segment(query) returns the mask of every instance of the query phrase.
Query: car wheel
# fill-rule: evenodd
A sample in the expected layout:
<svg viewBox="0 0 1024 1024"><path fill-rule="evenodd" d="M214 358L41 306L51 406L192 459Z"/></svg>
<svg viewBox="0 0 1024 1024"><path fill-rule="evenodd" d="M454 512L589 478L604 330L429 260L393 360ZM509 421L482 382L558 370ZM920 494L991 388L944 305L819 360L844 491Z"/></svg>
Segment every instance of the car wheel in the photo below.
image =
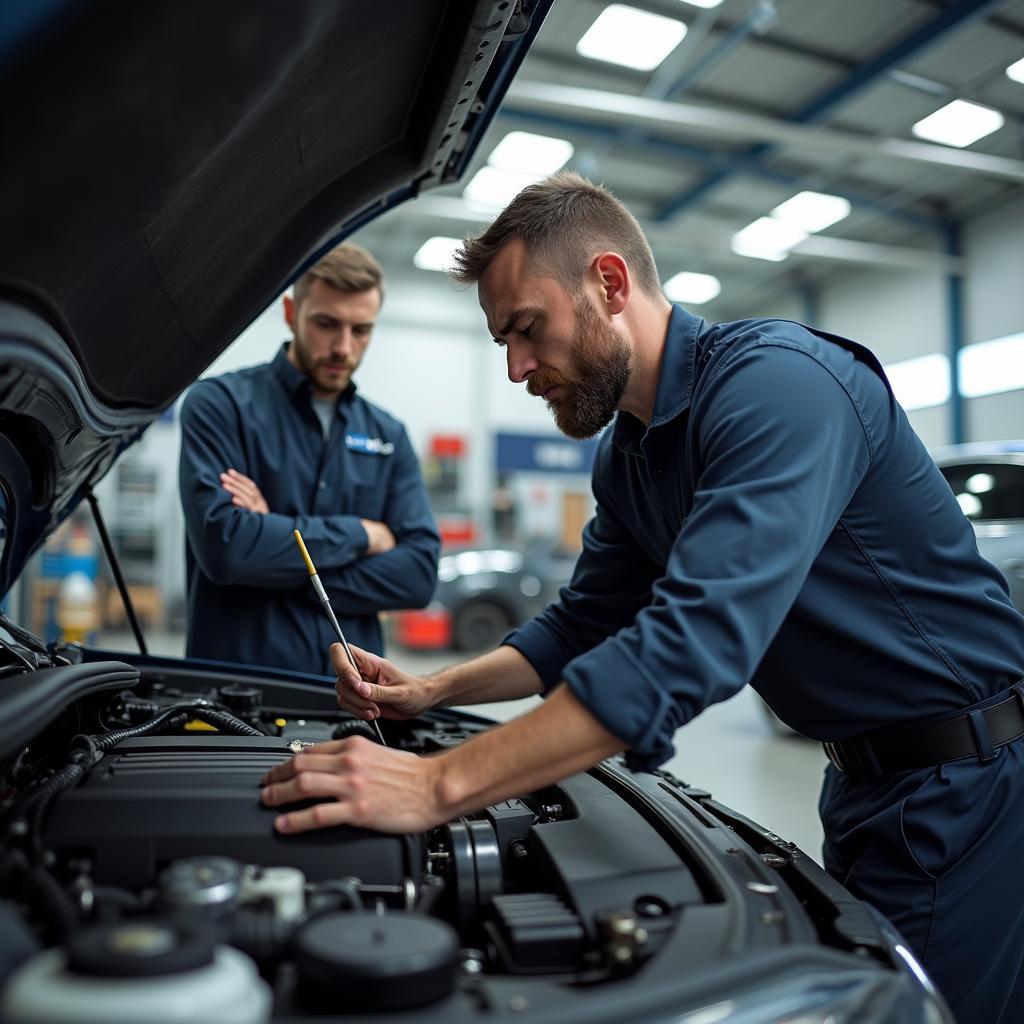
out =
<svg viewBox="0 0 1024 1024"><path fill-rule="evenodd" d="M456 615L453 634L456 648L461 651L478 651L495 647L510 629L512 625L509 615L501 606L489 601L475 601L464 606Z"/></svg>

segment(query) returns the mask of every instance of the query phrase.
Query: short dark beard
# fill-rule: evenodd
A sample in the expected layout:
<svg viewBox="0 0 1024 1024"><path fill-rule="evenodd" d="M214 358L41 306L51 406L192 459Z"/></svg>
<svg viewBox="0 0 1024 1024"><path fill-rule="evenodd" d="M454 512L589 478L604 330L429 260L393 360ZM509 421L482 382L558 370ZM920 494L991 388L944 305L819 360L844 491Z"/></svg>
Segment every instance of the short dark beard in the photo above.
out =
<svg viewBox="0 0 1024 1024"><path fill-rule="evenodd" d="M315 389L324 393L337 395L342 393L349 387L351 380L351 373L347 382L341 387L333 387L318 380L317 371L320 364L315 360L311 359L303 344L293 329L293 338L289 346L301 371L309 380ZM357 367L352 367L353 374Z"/></svg>
<svg viewBox="0 0 1024 1024"><path fill-rule="evenodd" d="M630 370L630 349L620 335L602 321L595 310L583 298L575 303L576 322L569 349L572 377L563 384L563 395L551 404L557 427L567 436L579 440L591 438L600 432L613 418L629 380Z"/></svg>
<svg viewBox="0 0 1024 1024"><path fill-rule="evenodd" d="M290 344L290 348L295 357L298 366L305 376L311 380L315 380L315 363L308 356L302 344L294 334Z"/></svg>

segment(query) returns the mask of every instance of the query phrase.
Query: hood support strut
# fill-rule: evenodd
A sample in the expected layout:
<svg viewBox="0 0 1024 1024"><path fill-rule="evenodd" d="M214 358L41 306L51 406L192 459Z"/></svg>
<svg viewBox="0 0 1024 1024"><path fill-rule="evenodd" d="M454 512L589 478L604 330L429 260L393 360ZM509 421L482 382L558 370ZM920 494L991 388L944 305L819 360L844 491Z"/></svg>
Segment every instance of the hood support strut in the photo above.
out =
<svg viewBox="0 0 1024 1024"><path fill-rule="evenodd" d="M132 601L120 566L99 507L98 501L91 487L87 486L84 495L90 506L103 548L108 560L131 627L141 654L147 655L148 651Z"/></svg>

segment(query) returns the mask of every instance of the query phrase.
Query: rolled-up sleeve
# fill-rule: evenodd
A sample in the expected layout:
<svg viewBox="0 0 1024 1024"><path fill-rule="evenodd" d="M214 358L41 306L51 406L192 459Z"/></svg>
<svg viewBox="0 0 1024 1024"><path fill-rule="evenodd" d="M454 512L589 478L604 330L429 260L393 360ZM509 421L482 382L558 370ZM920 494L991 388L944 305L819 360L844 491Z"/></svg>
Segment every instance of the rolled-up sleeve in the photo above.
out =
<svg viewBox="0 0 1024 1024"><path fill-rule="evenodd" d="M837 524L871 461L870 441L853 395L833 371L805 352L776 343L750 345L729 359L703 389L692 411L702 463L691 510L673 546L664 574L653 586L652 598L629 625L568 662L562 674L575 696L628 747L627 760L635 770L651 770L672 756L674 731L709 705L732 696L751 678L801 588L818 553Z"/></svg>

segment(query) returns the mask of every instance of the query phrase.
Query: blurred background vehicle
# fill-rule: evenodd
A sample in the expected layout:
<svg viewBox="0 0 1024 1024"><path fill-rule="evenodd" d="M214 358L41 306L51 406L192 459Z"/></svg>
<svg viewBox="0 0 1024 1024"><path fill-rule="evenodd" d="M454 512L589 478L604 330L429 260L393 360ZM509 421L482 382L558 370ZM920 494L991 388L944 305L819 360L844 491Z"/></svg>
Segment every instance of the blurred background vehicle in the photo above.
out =
<svg viewBox="0 0 1024 1024"><path fill-rule="evenodd" d="M557 540L539 538L525 545L508 545L458 549L442 555L438 568L438 586L433 603L426 610L402 612L395 617L393 639L405 648L451 648L463 652L481 651L496 646L511 629L534 616L557 597L559 589L569 581L578 552L565 547Z"/></svg>
<svg viewBox="0 0 1024 1024"><path fill-rule="evenodd" d="M933 452L935 460L954 493L961 508L974 527L981 554L998 567L1007 580L1011 596L1018 609L1024 611L1024 439L1003 442L971 443L944 447Z"/></svg>

